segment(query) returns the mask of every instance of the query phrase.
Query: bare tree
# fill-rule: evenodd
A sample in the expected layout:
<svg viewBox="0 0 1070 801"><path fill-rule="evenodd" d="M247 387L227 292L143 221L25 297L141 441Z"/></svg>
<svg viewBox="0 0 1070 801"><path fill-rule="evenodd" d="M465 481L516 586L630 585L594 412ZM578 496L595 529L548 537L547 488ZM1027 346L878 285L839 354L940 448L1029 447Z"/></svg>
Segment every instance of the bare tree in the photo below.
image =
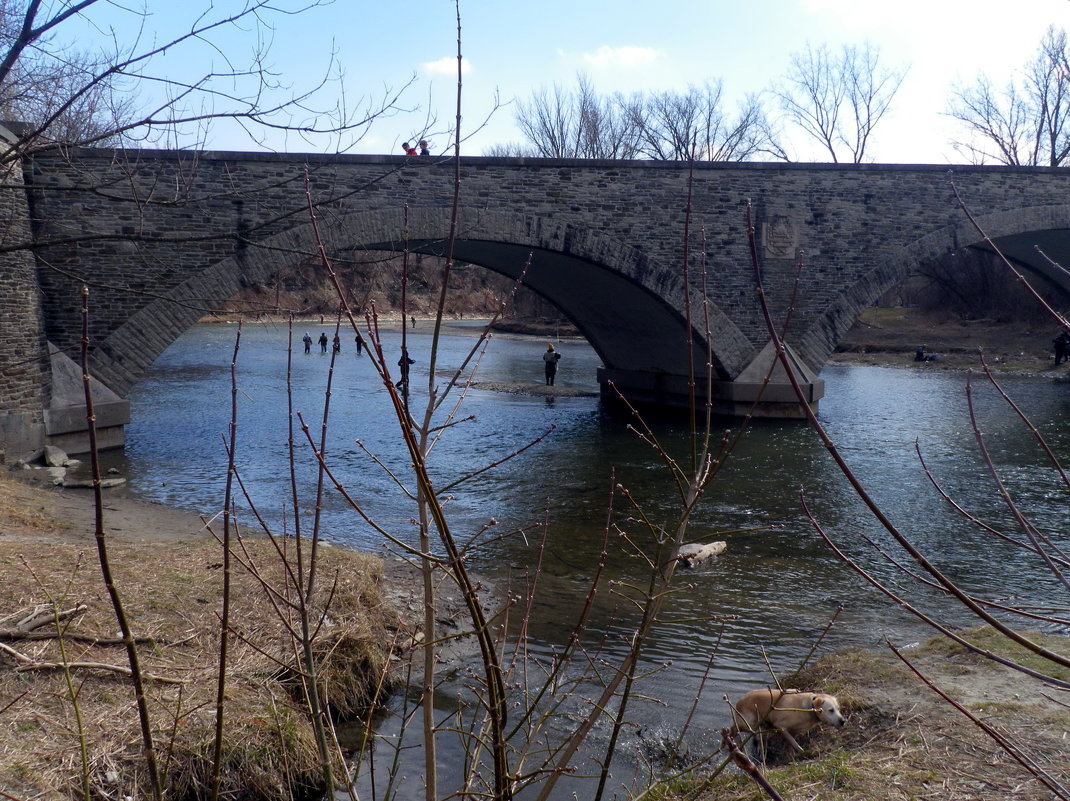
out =
<svg viewBox="0 0 1070 801"><path fill-rule="evenodd" d="M726 161L745 160L767 149L767 127L761 100L755 95L749 95L740 105L738 116L733 119L724 111L722 81L714 80L699 86L690 86L685 93L662 92L636 98L629 109L639 133L641 154L654 160L687 160L693 157L701 161Z"/></svg>
<svg viewBox="0 0 1070 801"><path fill-rule="evenodd" d="M987 318L999 322L1020 322L1031 328L1049 323L1047 312L1034 300L1033 295L1022 291L1014 274L1007 270L997 255L986 250L973 248L961 248L921 264L916 275L900 288L912 304L933 312L954 314L963 319ZM1053 308L1068 308L1070 296L1059 288L1035 277L1029 286Z"/></svg>
<svg viewBox="0 0 1070 801"><path fill-rule="evenodd" d="M39 128L51 140L63 142L95 142L108 145L119 145L119 138L110 133L130 123L134 115L135 95L124 93L117 76L105 76L98 83L91 79L96 73L107 71L106 61L88 52L65 47L51 53L41 46L23 49L17 53L21 41L29 36L24 29L28 15L37 12L9 0L0 0L0 43L5 54L6 73L0 83L0 113L3 119L25 122Z"/></svg>
<svg viewBox="0 0 1070 801"><path fill-rule="evenodd" d="M655 160L687 160L691 158L706 161L744 160L769 149L767 124L760 99L753 95L744 99L735 118L724 111L721 80L709 81L700 86L690 86L686 92L635 93L627 98L619 93L602 97L594 90L588 77L580 73L575 91L556 86L536 92L528 102L517 103L516 120L529 145L499 145L489 154L579 158L647 158Z"/></svg>
<svg viewBox="0 0 1070 801"><path fill-rule="evenodd" d="M1051 26L1046 32L1032 61L1024 67L1020 81L1011 79L1000 92L988 76L980 74L973 85L955 88L947 114L963 123L969 137L951 144L975 163L993 162L1022 166L1061 166L1070 154L1070 131L1067 127L1067 116L1070 111L1070 62L1068 58L1066 32Z"/></svg>
<svg viewBox="0 0 1070 801"><path fill-rule="evenodd" d="M595 91L588 76L581 73L577 76L577 86L573 91L557 85L551 90L543 88L534 93L529 101L518 101L515 118L518 126L532 149L527 155L555 158L633 158L636 154L636 134L629 115L625 113L626 101L619 96L601 97Z"/></svg>
<svg viewBox="0 0 1070 801"><path fill-rule="evenodd" d="M862 47L846 46L836 55L825 44L815 49L808 45L805 50L792 55L788 72L783 82L771 91L779 100L787 122L801 129L827 151L833 162L850 161L858 164L864 160L868 144L874 129L888 110L906 74L906 70L881 67L878 48L867 42Z"/></svg>
<svg viewBox="0 0 1070 801"><path fill-rule="evenodd" d="M249 0L235 9L192 5L188 24L161 40L147 29L150 16L147 6L118 6L104 0L91 0L53 5L39 0L0 0L0 112L31 125L13 156L24 154L29 148L56 143L86 145L142 142L175 144L203 143L212 124L227 120L240 126L258 146L265 144L268 132L297 136L306 142L326 140L339 150L349 147L375 117L394 107L399 93L388 90L376 102L363 102L354 107L341 100L341 73L330 54L321 79L304 88L288 87L268 66L269 45L279 20L326 4L327 0ZM124 28L139 32L126 41L113 34L101 36L99 45L89 49L73 44L85 35L85 25L107 31L105 15L124 14ZM254 44L245 62L234 59L234 34L250 39Z"/></svg>
<svg viewBox="0 0 1070 801"><path fill-rule="evenodd" d="M538 153L531 147L517 142L508 142L506 143L497 143L483 149L482 155L488 157L508 158L509 157L538 157Z"/></svg>

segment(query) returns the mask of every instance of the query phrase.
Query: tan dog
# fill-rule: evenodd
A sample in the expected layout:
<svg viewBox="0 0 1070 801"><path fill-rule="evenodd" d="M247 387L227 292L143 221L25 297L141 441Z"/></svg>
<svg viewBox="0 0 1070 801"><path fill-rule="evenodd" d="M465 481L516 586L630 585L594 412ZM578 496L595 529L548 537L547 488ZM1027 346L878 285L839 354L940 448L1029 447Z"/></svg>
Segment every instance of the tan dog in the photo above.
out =
<svg viewBox="0 0 1070 801"><path fill-rule="evenodd" d="M836 697L825 693L802 692L792 689L782 690L767 688L749 691L733 707L733 731L737 733L747 731L757 734L761 759L765 761L765 742L760 732L765 724L781 733L787 742L798 751L803 750L795 738L805 734L821 722L837 727L846 725Z"/></svg>

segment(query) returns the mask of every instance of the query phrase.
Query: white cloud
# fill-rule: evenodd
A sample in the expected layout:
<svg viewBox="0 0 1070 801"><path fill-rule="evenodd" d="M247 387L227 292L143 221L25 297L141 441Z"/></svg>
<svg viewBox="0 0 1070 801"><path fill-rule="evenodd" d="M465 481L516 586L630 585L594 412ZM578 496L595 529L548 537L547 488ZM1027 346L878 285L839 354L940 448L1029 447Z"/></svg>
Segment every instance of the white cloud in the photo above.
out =
<svg viewBox="0 0 1070 801"><path fill-rule="evenodd" d="M653 63L658 57L658 52L652 48L631 46L613 47L603 45L593 52L584 53L582 57L583 62L596 70L615 69L628 69Z"/></svg>
<svg viewBox="0 0 1070 801"><path fill-rule="evenodd" d="M436 61L430 62L425 62L422 66L423 71L429 75L456 75L457 65L457 61L456 57L444 57ZM473 68L468 60L462 58L461 67L462 74L468 74Z"/></svg>

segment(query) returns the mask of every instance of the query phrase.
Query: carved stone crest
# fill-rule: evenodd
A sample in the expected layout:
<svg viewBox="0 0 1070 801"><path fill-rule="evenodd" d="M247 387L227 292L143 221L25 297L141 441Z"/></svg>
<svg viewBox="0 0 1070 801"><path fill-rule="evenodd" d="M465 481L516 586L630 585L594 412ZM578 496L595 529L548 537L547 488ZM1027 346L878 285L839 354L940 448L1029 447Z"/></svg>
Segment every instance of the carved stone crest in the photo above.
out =
<svg viewBox="0 0 1070 801"><path fill-rule="evenodd" d="M765 258L774 259L794 259L798 243L798 230L793 218L785 214L775 214L762 224L762 242Z"/></svg>

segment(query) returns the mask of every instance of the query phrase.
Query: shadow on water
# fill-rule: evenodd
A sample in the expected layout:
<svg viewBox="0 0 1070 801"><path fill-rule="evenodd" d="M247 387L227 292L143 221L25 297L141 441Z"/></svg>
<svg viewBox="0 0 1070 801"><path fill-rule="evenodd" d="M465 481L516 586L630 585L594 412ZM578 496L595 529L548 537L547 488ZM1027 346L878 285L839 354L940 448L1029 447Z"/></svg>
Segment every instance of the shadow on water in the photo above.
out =
<svg viewBox="0 0 1070 801"><path fill-rule="evenodd" d="M896 571L855 536L861 532L890 545L811 431L801 423L765 423L749 429L693 515L691 536L728 540L728 551L713 564L683 575L684 583L648 644L645 668L655 670L633 710L644 732L671 732L696 693L714 648L713 668L694 728L697 744L712 745L727 717L720 698L769 682L765 660L781 675L794 669L839 607L843 612L825 647L879 647L885 636L901 644L927 635L921 625L899 612L829 553L800 511L800 491L828 532L878 577L898 582ZM560 397L523 394L524 386L541 384L541 339L494 338L475 379L512 392L470 389L463 411L474 418L457 426L436 446L430 461L440 487L554 429L544 442L452 492L446 508L462 541L496 520L490 534L505 534L548 520L538 603L530 627L532 655L547 659L566 636L584 598L602 542L611 477L634 493L649 517L667 524L677 510L673 487L657 457L627 429L628 418L593 398L598 357L584 342L561 342ZM820 418L855 471L903 531L969 591L1043 605L1055 597L1056 585L1016 548L969 527L935 494L914 453L915 439L944 487L971 511L992 524L1014 530L972 444L961 373L829 365ZM153 500L211 515L221 502L226 463L221 444L229 413L229 362L235 327L216 325L192 328L164 353L131 396L134 420L129 428L126 469L134 492ZM402 477L407 475L394 420L386 414L385 391L366 358L345 347L336 364L327 456L354 496L399 539L414 541L413 507L385 472L375 466L356 441ZM285 327L248 326L241 337L238 465L262 512L284 526L290 496L286 466ZM979 388L976 401L993 457L1036 523L1062 542L1065 496L1023 430L990 391ZM531 577L541 533L503 537L471 554L470 567L500 589L521 586ZM1041 379L1009 379L1006 386L1047 435L1057 453L1067 453L1070 403L1063 387ZM328 359L315 352L294 354L295 404L318 437ZM598 595L589 630L610 656L623 654L636 613L613 592ZM336 543L377 552L385 544L331 492L324 505L326 535ZM645 575L644 560L619 549L615 540L606 573L617 582L641 582ZM426 391L428 335L418 332L409 336L415 405ZM650 422L672 454L686 454L688 432L678 417L656 416ZM298 511L309 521L316 464L302 447L296 470L309 506ZM473 339L447 335L440 354L445 368L459 364ZM915 600L930 609L941 601L932 594L918 593ZM620 526L642 542L640 528L621 517ZM399 350L397 335L384 337L388 355Z"/></svg>

